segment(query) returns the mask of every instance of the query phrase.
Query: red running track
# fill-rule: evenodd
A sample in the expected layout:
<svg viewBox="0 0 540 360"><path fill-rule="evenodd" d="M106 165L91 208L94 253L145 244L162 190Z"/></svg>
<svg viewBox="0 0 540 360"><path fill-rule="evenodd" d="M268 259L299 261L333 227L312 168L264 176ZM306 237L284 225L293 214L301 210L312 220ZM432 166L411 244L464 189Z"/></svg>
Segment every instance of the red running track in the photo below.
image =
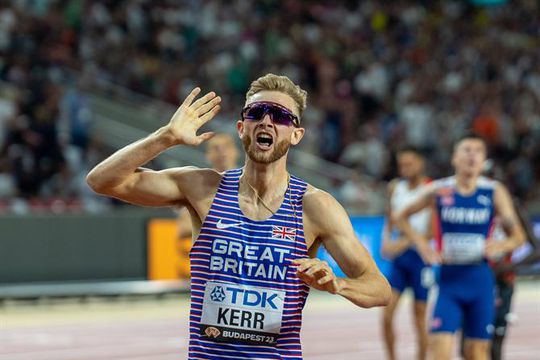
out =
<svg viewBox="0 0 540 360"><path fill-rule="evenodd" d="M97 301L84 304L68 302L57 302L35 306L7 305L0 308L0 360L176 360L186 358L187 344L187 314L188 302L184 296L158 300L147 300ZM365 310L357 308L340 298L326 294L316 293L311 295L304 314L303 341L305 360L321 360L325 359L340 360L350 359L377 360L384 359L379 323L380 309ZM539 358L540 347L538 337L540 333L540 289L538 283L528 283L518 288L513 309L518 319L510 329L505 349L506 360L530 360ZM415 346L414 333L410 319L410 301L406 298L400 306L396 321L400 359L414 359Z"/></svg>

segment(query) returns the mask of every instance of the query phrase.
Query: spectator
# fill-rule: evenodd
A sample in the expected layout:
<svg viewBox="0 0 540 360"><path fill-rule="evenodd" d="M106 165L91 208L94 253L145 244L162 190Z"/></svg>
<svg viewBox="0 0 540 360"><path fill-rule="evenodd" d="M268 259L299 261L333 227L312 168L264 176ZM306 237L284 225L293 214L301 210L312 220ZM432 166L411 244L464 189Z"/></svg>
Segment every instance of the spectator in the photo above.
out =
<svg viewBox="0 0 540 360"><path fill-rule="evenodd" d="M3 155L10 159L9 169L15 176L18 192L27 196L39 195L41 187L55 175L66 171L63 140L81 149L83 159L87 158L91 116L83 88L75 86L64 92L60 86L73 70L80 71L87 87L98 87L105 81L175 104L192 84L219 91L224 100L223 116L235 119L247 81L269 71L286 74L306 86L310 94L307 116L313 116L314 137L303 147L326 159L362 169L379 180L395 175L387 154L405 141L430 152L430 176L437 177L446 175L451 145L469 126L488 137L493 145L496 162L528 175L515 188L522 197L532 195L526 188L540 182L540 146L540 136L540 60L536 40L540 33L540 5L535 1L520 0L494 7L476 7L465 1L333 2L278 1L184 2L139 0L82 2L78 0L13 1L0 5L0 79L16 89L18 100L14 116L22 123L12 126L6 118L4 105L0 104L0 137L4 133ZM350 161L351 149L361 149L362 161ZM356 129L372 131L367 137ZM35 172L40 176L29 178L27 174Z"/></svg>

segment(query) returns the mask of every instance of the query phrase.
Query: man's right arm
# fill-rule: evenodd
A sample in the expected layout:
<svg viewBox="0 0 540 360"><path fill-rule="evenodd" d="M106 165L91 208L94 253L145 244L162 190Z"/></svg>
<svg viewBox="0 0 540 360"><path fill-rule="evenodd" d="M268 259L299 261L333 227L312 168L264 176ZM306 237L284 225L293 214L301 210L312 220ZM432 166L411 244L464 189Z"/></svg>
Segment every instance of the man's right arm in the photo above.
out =
<svg viewBox="0 0 540 360"><path fill-rule="evenodd" d="M433 207L435 198L435 186L431 184L426 186L426 189L420 197L395 215L395 222L400 230L406 238L410 239L417 247L417 249L426 263L440 263L441 261L440 256L432 250L429 245L429 239L423 234L416 232L410 224L409 217L416 213L421 211L429 207Z"/></svg>
<svg viewBox="0 0 540 360"><path fill-rule="evenodd" d="M96 192L123 200L134 204L146 206L168 206L185 202L185 191L190 185L202 183L203 174L195 168L191 167L167 169L160 171L147 170L141 167L167 149L179 144L195 146L212 137L213 133L196 134L198 129L217 114L221 99L212 92L197 100L193 101L201 89L196 88L189 95L173 116L168 124L145 138L127 146L119 150L99 164L87 175L87 181L90 187Z"/></svg>
<svg viewBox="0 0 540 360"><path fill-rule="evenodd" d="M391 240L391 236L392 230L395 226L392 220L393 213L391 200L393 196L394 191L400 179L393 179L388 185L387 191L386 208L386 220L383 229L382 238L381 255L388 259L392 259L404 251L410 246L410 242L405 238L401 237L398 239Z"/></svg>
<svg viewBox="0 0 540 360"><path fill-rule="evenodd" d="M154 171L140 167L173 145L174 141L165 128L161 128L147 137L119 150L92 169L87 176L88 185L98 193L120 199L138 205L148 206L173 205L183 199L183 195L175 180L181 176L183 169L169 169L161 171Z"/></svg>

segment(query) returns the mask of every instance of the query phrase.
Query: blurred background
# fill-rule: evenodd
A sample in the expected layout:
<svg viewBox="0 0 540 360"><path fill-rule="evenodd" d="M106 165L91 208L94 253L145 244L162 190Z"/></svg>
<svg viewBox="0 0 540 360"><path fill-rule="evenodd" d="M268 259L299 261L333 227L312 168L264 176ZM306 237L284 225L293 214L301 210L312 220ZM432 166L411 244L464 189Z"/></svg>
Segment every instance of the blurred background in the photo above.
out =
<svg viewBox="0 0 540 360"><path fill-rule="evenodd" d="M387 181L396 176L395 151L404 144L416 145L429 157L428 174L433 178L449 175L452 143L470 128L487 138L495 177L505 182L530 221L532 230L540 234L540 4L537 0L341 1L263 0L257 1L135 0L0 0L0 300L25 299L179 293L188 283L177 280L187 251L177 241L173 209L142 209L95 195L83 180L90 169L115 150L150 133L167 122L181 100L196 85L223 97L223 110L209 126L213 131L233 133L249 82L268 72L287 75L309 92L308 107L302 121L308 132L301 144L290 153L290 172L331 193L346 207L353 218L359 237L384 269L378 252ZM155 169L188 165L207 166L203 148L174 148L148 165ZM533 240L523 252L524 257L536 247ZM535 273L539 267L524 270L525 274Z"/></svg>

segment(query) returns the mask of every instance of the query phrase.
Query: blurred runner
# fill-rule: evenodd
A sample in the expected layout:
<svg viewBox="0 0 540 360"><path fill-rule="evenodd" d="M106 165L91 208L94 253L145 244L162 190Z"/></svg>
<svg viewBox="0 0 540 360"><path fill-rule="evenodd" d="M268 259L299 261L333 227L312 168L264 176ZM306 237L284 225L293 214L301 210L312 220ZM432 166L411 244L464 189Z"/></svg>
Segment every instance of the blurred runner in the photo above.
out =
<svg viewBox="0 0 540 360"><path fill-rule="evenodd" d="M496 283L496 295L495 310L494 331L492 340L491 355L491 360L503 360L503 343L506 337L508 323L512 314L512 302L515 286L516 272L519 268L524 267L531 263L531 260L538 260L538 245L535 236L531 227L528 215L522 206L515 199L514 201L516 212L525 232L528 241L531 247L530 253L520 259L513 261L512 256L510 252L499 260L492 263L492 267L495 273ZM502 238L504 235L502 227L498 227L498 237L496 233L494 238Z"/></svg>
<svg viewBox="0 0 540 360"><path fill-rule="evenodd" d="M411 239L401 235L395 228L391 222L392 214L401 210L418 198L422 193L423 186L431 180L425 175L425 158L419 150L413 147L406 147L397 152L398 169L400 178L392 180L388 186L388 206L387 221L383 233L382 255L391 260L392 264L388 279L392 288L392 297L389 305L383 309L383 331L387 357L392 360L396 359L395 347L396 337L393 325L396 309L400 298L404 290L408 288L412 290L414 298L413 307L414 322L416 330L418 347L417 358L421 360L426 359L427 343L426 316L426 304L429 288L434 280L430 267L425 264L421 257L417 252ZM426 209L410 217L410 221L415 231L429 238L431 237L431 211Z"/></svg>
<svg viewBox="0 0 540 360"><path fill-rule="evenodd" d="M211 167L220 173L229 170L234 169L237 165L239 153L232 136L228 134L217 134L207 142L206 151L206 158ZM178 271L179 278L186 279L190 277L189 252L191 249L193 240L193 235L191 219L189 207L182 207L178 209L178 236L177 249L180 259Z"/></svg>

